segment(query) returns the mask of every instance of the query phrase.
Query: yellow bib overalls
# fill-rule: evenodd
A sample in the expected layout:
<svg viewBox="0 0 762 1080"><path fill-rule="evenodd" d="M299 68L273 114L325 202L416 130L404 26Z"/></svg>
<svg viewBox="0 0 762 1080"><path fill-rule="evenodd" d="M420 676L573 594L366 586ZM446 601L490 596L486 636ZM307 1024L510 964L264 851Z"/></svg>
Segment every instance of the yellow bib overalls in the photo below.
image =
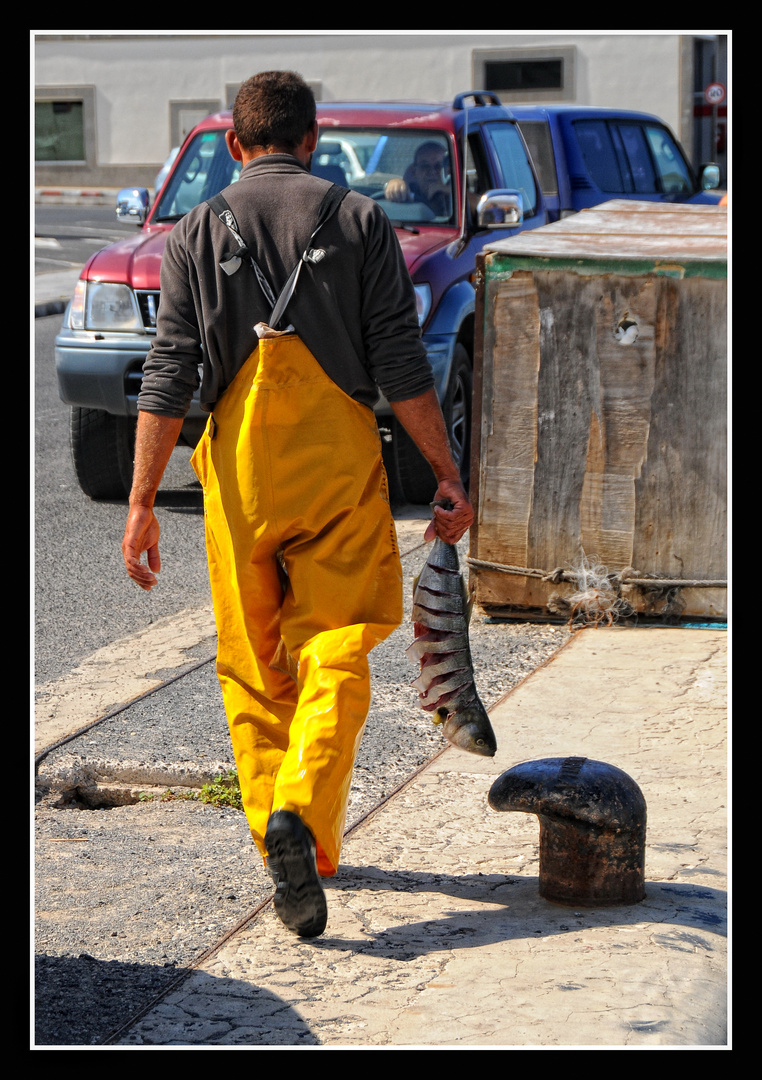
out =
<svg viewBox="0 0 762 1080"><path fill-rule="evenodd" d="M253 838L262 855L268 818L274 810L287 809L300 816L316 836L319 874L329 876L337 870L353 765L371 700L367 653L392 632L402 619L401 569L377 427L372 411L346 395L325 373L296 333L263 337L217 405L191 461L204 490L206 544L218 639L217 665L245 809Z"/></svg>

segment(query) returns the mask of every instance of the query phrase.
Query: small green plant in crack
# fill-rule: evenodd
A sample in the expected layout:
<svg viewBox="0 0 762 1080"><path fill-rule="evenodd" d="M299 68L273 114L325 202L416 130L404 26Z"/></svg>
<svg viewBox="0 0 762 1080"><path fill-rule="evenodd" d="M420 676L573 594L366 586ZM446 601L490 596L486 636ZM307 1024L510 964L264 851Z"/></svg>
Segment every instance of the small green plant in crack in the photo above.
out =
<svg viewBox="0 0 762 1080"><path fill-rule="evenodd" d="M139 802L159 801L164 802L178 800L198 801L218 807L230 807L243 810L242 800L237 772L234 768L225 773L217 775L212 782L204 784L199 791L175 791L171 787L161 792L139 792L138 797Z"/></svg>
<svg viewBox="0 0 762 1080"><path fill-rule="evenodd" d="M218 775L211 783L204 784L198 797L203 802L219 807L230 807L241 810L243 809L242 799L237 771L231 768L227 773Z"/></svg>

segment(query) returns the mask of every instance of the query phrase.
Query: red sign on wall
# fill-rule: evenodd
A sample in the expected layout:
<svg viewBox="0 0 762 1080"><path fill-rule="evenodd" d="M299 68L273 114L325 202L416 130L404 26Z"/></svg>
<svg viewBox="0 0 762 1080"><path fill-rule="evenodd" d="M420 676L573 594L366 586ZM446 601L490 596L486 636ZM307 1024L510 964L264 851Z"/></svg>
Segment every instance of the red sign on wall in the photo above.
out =
<svg viewBox="0 0 762 1080"><path fill-rule="evenodd" d="M726 93L724 85L718 82L713 82L708 85L704 92L704 96L707 103L711 105L719 105L724 103Z"/></svg>

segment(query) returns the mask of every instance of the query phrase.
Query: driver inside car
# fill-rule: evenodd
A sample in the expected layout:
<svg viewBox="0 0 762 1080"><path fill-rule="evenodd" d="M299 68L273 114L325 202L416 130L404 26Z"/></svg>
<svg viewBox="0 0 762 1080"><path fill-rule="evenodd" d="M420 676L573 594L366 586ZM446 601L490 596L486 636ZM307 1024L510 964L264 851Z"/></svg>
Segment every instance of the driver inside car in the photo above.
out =
<svg viewBox="0 0 762 1080"><path fill-rule="evenodd" d="M450 186L443 178L447 157L443 147L437 142L430 141L420 145L417 150L413 162L406 170L403 178L394 178L385 185L384 197L391 202L421 202L428 206L437 216L449 216L451 212Z"/></svg>

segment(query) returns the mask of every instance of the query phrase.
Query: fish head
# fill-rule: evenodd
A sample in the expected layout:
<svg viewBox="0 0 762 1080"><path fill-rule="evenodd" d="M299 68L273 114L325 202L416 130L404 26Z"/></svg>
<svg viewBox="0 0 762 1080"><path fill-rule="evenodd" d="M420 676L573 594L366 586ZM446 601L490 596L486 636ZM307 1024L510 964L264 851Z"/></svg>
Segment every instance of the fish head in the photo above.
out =
<svg viewBox="0 0 762 1080"><path fill-rule="evenodd" d="M443 733L448 742L462 750L484 756L493 757L498 749L494 731L481 701L474 704L466 706L456 712L449 713L443 727Z"/></svg>

